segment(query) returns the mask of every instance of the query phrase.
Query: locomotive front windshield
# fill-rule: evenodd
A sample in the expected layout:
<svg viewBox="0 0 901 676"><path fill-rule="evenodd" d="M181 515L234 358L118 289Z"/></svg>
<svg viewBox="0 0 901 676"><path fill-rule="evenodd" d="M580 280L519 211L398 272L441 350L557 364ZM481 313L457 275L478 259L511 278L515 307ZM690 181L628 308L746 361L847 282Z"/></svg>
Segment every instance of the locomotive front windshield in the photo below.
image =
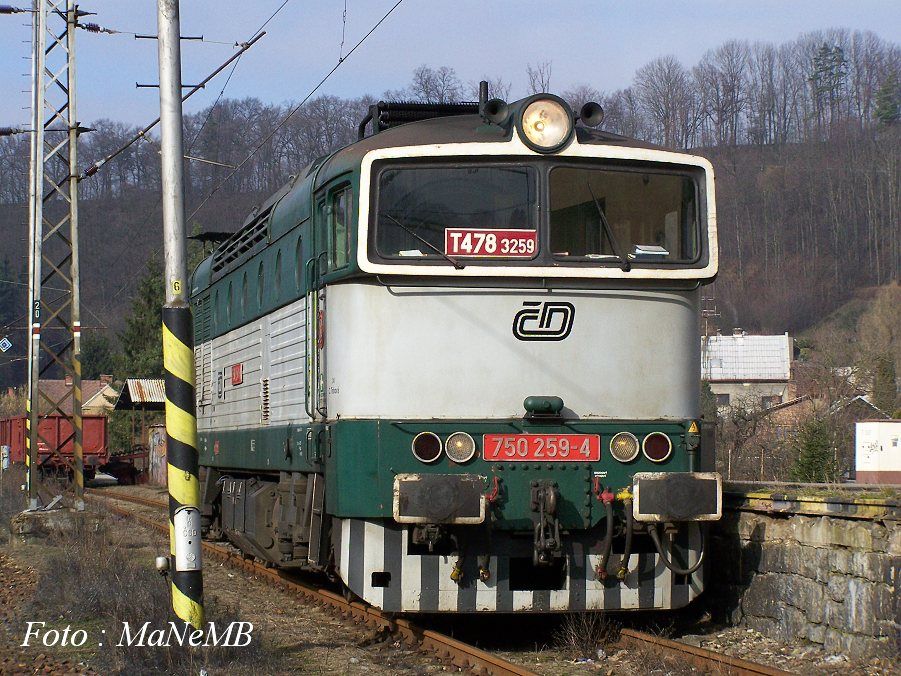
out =
<svg viewBox="0 0 901 676"><path fill-rule="evenodd" d="M379 175L378 226L377 251L384 258L434 256L436 252L445 250L446 231L475 230L527 230L535 232L535 172L522 167L476 166L456 167L414 167L383 170Z"/></svg>
<svg viewBox="0 0 901 676"><path fill-rule="evenodd" d="M408 163L380 168L377 175L372 241L377 256L386 261L429 264L574 266L659 267L692 265L701 258L701 211L699 185L693 173L637 165L611 167L576 160L564 162L541 161L527 166L521 163L460 163L436 165Z"/></svg>
<svg viewBox="0 0 901 676"><path fill-rule="evenodd" d="M551 252L555 258L578 258L586 260L619 260L616 251L634 261L675 261L690 262L698 257L697 205L694 182L686 176L588 168L555 167L550 172L549 224Z"/></svg>

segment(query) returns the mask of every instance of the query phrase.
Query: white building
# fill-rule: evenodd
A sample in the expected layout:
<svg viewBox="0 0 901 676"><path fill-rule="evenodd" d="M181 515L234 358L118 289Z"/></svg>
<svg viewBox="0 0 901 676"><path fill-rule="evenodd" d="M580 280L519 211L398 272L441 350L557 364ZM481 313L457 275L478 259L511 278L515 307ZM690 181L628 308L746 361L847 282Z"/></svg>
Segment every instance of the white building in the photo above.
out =
<svg viewBox="0 0 901 676"><path fill-rule="evenodd" d="M735 329L732 335L716 335L702 338L702 350L701 379L709 382L712 392L716 395L718 408L722 409L740 404L748 408L768 408L788 401L794 394L789 392L794 345L792 340L787 333L782 335L747 335L742 329Z"/></svg>
<svg viewBox="0 0 901 676"><path fill-rule="evenodd" d="M855 458L856 480L861 483L901 484L901 420L869 420L855 423Z"/></svg>

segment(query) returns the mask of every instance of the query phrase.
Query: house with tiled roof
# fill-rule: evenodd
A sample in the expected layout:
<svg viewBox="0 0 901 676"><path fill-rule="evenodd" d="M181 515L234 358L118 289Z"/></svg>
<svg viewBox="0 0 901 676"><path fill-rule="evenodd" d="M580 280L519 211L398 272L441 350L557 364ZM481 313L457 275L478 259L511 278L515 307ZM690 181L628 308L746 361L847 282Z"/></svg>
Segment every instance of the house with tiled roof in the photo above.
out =
<svg viewBox="0 0 901 676"><path fill-rule="evenodd" d="M105 415L112 410L118 395L112 384L112 376L102 376L98 380L83 379L81 383L82 395L82 415ZM64 379L47 379L41 380L41 390L53 401L62 401L61 408L66 415L71 415L73 411L72 379L68 376ZM41 414L55 413L59 411L50 411L50 404L44 399L41 406Z"/></svg>
<svg viewBox="0 0 901 676"><path fill-rule="evenodd" d="M709 383L711 390L716 396L718 410L738 405L751 409L766 409L786 402L794 397L792 382L792 366L795 341L787 334L777 335L748 335L741 329L735 329L731 335L713 335L702 338L701 378Z"/></svg>

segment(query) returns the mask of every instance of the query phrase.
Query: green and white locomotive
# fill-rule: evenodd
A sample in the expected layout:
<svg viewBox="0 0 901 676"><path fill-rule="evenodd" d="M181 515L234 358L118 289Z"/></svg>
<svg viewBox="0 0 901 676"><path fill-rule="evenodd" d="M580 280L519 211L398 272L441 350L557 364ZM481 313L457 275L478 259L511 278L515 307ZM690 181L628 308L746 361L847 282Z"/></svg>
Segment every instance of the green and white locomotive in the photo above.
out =
<svg viewBox="0 0 901 676"><path fill-rule="evenodd" d="M717 275L717 249L713 170L708 161L594 129L604 113L589 103L577 114L559 97L541 93L510 104L488 99L485 86L479 104L439 105L378 103L360 126L360 140L312 163L257 209L193 274L197 400L205 525L209 537L225 537L246 553L278 567L324 571L368 603L391 612L494 612L678 608L703 591L704 525L721 515L721 482L699 433L699 289Z"/></svg>

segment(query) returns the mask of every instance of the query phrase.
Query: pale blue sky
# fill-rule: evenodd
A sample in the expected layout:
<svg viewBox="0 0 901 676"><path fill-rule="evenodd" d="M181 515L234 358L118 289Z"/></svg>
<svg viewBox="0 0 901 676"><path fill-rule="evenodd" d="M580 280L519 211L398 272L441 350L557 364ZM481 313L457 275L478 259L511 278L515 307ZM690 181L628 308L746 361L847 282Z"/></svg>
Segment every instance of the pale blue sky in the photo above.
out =
<svg viewBox="0 0 901 676"><path fill-rule="evenodd" d="M893 0L744 1L684 0L629 2L606 0L575 2L544 0L404 0L403 4L336 73L321 91L346 97L404 87L414 67L421 64L453 66L463 81L476 81L486 74L512 82L514 96L526 93L526 64L549 60L553 63L552 90L559 91L582 82L607 91L628 85L636 68L659 55L674 54L690 67L707 50L731 38L783 42L808 31L836 27L874 31L886 40L901 41L901 4ZM301 99L338 60L344 0L291 0L267 29L270 33L243 58L225 94L232 97L255 96L269 103ZM135 41L131 36L78 33L79 116L85 123L103 116L132 123L150 121L159 111L156 89L135 89L135 82L157 82L155 41ZM29 61L27 15L0 16L0 126L28 124ZM203 34L211 40L246 40L283 0L221 1L182 2L182 34ZM83 0L81 8L98 14L88 19L112 28L143 33L156 33L156 3L151 0ZM184 82L195 83L232 52L228 45L184 43ZM394 2L394 0L347 0L346 52ZM224 75L190 101L186 110L199 110L213 101L224 83Z"/></svg>

